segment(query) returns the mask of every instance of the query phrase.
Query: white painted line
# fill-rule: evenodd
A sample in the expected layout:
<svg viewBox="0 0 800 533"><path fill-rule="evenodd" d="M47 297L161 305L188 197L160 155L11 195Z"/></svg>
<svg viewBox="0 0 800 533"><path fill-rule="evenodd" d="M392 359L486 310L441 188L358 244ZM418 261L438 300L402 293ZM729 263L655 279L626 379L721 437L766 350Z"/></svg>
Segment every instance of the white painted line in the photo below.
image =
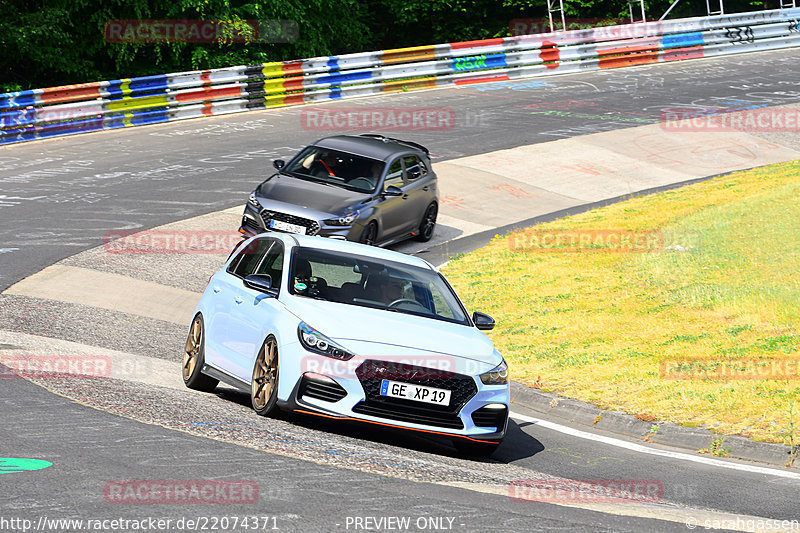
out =
<svg viewBox="0 0 800 533"><path fill-rule="evenodd" d="M735 470L800 480L800 474L793 472L751 465L727 462L704 457L658 449L610 437L600 435L576 429L556 423L511 412L511 418L524 422L532 423L561 433L626 449L637 452L669 458Z"/></svg>

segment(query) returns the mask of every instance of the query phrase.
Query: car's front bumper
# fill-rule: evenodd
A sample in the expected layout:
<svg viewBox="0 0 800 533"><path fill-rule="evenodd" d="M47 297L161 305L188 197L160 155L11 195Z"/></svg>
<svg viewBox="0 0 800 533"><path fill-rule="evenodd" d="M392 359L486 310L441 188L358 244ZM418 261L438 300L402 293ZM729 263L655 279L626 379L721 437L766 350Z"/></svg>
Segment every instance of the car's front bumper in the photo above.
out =
<svg viewBox="0 0 800 533"><path fill-rule="evenodd" d="M301 217L286 213L280 213L279 216L306 228L306 234L352 241L358 241L364 227L357 219L353 224L346 226L336 226L325 224L324 219ZM259 209L248 203L245 207L239 231L247 238L268 231L281 231L274 229L268 228L265 219L264 209Z"/></svg>
<svg viewBox="0 0 800 533"><path fill-rule="evenodd" d="M280 404L284 408L304 413L338 419L370 423L383 426L481 442L499 442L505 437L510 402L508 385L491 386L483 385L475 375L458 374L460 379L468 380L475 389L465 396L462 406L450 412L438 411L423 404L414 405L405 400L399 401L388 398L378 398L368 392L369 386L351 370L364 364L367 359L357 358L354 363L335 362L333 368L340 368L333 372L324 357L310 356L290 392ZM491 406L496 416L487 418L494 422L487 426L486 407ZM440 387L451 388L449 383L439 380ZM350 370L340 371L345 363ZM314 387L309 387L309 382L315 382Z"/></svg>

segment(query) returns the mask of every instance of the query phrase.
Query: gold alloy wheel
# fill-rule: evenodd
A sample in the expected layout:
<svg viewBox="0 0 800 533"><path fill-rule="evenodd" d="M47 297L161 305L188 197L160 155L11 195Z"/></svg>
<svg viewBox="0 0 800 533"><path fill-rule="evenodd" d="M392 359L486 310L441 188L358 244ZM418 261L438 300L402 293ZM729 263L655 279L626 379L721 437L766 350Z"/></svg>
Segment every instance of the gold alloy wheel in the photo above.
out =
<svg viewBox="0 0 800 533"><path fill-rule="evenodd" d="M270 337L265 343L257 358L253 374L252 387L252 398L254 407L258 410L264 409L269 401L277 384L278 370L278 349L276 340Z"/></svg>
<svg viewBox="0 0 800 533"><path fill-rule="evenodd" d="M188 381L194 371L199 358L202 341L203 327L202 320L198 315L194 320L190 329L189 335L186 342L184 359L183 364L183 375L184 381Z"/></svg>

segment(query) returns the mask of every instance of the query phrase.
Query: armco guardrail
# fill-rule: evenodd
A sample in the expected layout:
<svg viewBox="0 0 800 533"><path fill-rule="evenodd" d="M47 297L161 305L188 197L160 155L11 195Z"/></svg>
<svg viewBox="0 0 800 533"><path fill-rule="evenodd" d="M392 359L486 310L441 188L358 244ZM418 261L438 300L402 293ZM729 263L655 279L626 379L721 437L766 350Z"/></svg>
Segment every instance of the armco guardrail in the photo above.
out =
<svg viewBox="0 0 800 533"><path fill-rule="evenodd" d="M148 124L335 99L449 85L477 83L689 59L800 46L799 8L739 14L601 27L582 30L520 36L261 64L212 70L159 75L0 94L0 145L47 137Z"/></svg>

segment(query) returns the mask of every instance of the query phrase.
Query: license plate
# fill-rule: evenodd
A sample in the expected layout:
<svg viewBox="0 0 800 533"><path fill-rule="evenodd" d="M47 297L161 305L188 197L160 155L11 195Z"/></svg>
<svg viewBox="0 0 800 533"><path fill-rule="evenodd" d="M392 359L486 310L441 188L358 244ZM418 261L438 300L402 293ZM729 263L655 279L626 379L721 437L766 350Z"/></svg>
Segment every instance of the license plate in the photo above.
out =
<svg viewBox="0 0 800 533"><path fill-rule="evenodd" d="M270 220L269 228L299 234L306 234L306 227L301 225L293 224L278 220Z"/></svg>
<svg viewBox="0 0 800 533"><path fill-rule="evenodd" d="M388 380L382 380L380 395L397 398L407 399L415 401L440 405L449 405L450 401L451 391L449 390L430 387Z"/></svg>

